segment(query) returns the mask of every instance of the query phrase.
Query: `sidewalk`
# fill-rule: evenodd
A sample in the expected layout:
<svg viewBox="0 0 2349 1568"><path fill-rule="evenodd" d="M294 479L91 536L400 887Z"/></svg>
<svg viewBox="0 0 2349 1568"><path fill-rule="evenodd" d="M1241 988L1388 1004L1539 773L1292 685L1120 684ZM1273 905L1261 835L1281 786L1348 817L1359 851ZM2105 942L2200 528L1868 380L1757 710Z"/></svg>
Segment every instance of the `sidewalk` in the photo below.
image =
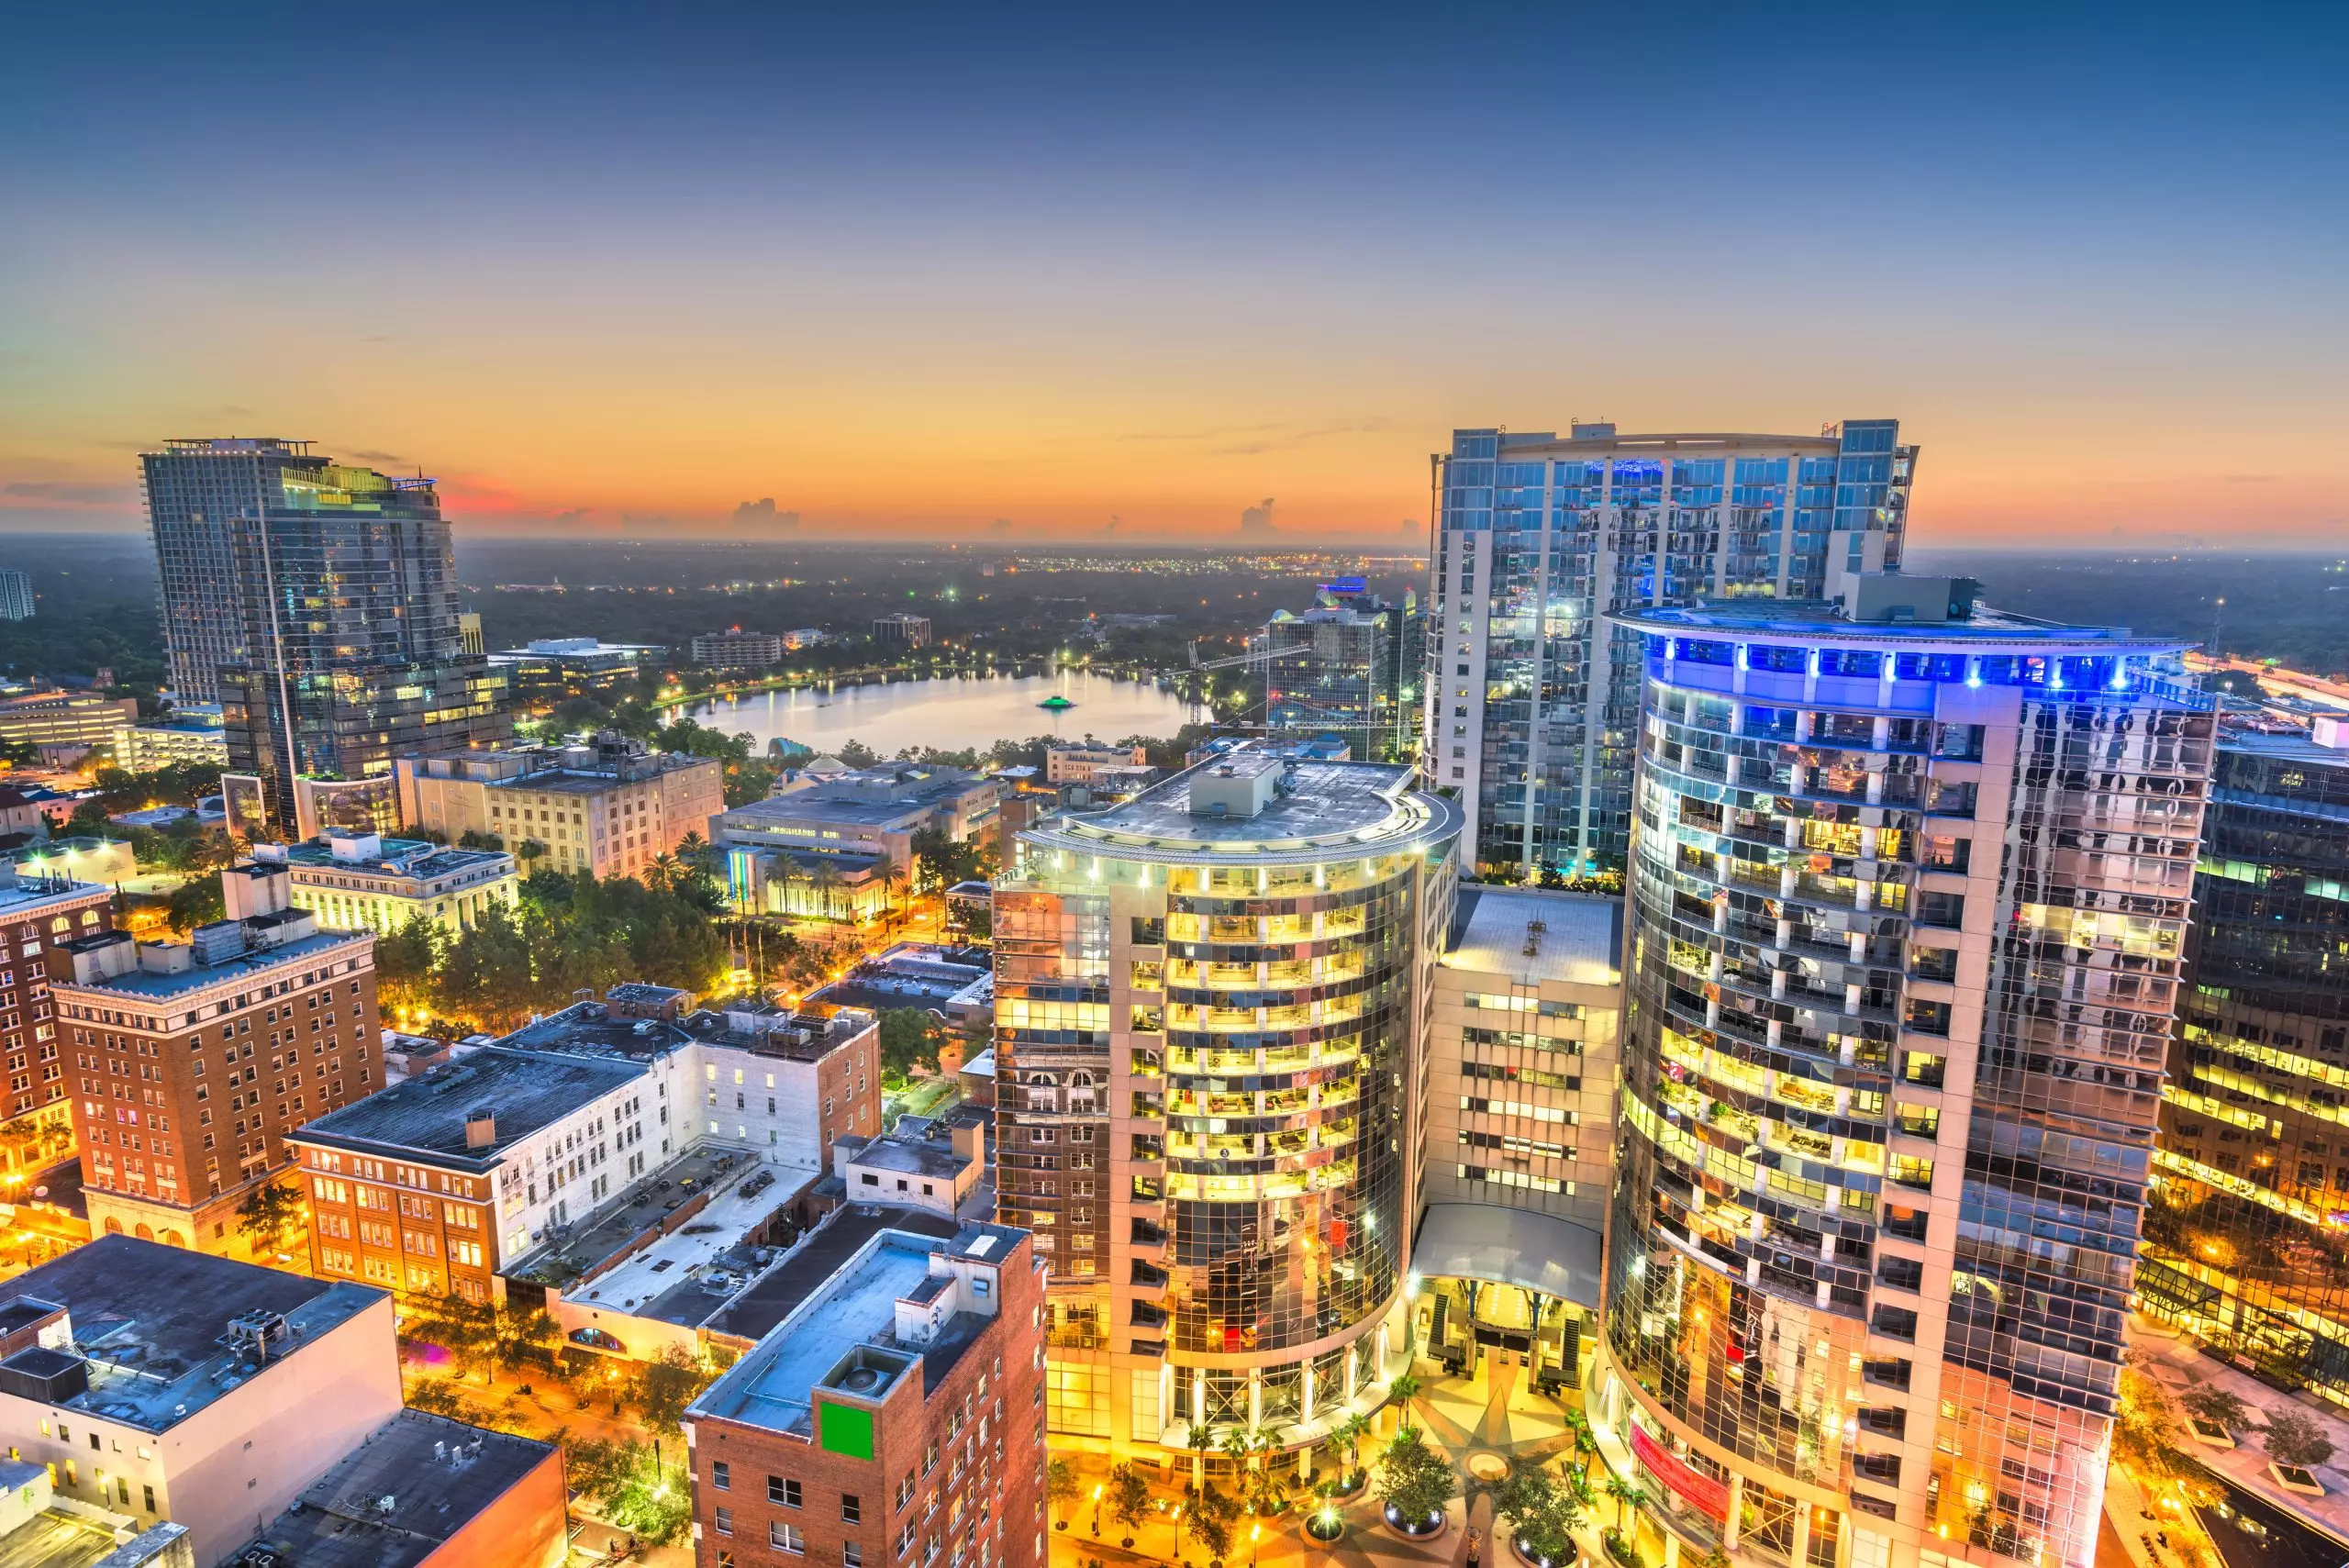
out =
<svg viewBox="0 0 2349 1568"><path fill-rule="evenodd" d="M2255 1432L2234 1433L2238 1445L2233 1450L2192 1440L2189 1445L2194 1459L2234 1485L2341 1541L2349 1555L2349 1420L2321 1400L2287 1394L2203 1352L2196 1340L2132 1317L2128 1336L2131 1348L2144 1353L2143 1368L2175 1396L2197 1385L2214 1385L2238 1396L2258 1412L2288 1410L2313 1419L2336 1444L2332 1459L2314 1471L2327 1495L2318 1498L2284 1490L2267 1472L2269 1459ZM2133 1544L2129 1531L2123 1530L2124 1544Z"/></svg>

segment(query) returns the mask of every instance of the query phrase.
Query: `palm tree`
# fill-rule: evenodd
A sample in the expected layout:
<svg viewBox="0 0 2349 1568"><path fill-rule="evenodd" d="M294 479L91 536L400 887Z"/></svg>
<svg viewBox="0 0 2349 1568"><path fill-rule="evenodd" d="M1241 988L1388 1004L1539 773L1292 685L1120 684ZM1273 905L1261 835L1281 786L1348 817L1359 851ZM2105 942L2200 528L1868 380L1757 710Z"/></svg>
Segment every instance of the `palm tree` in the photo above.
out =
<svg viewBox="0 0 2349 1568"><path fill-rule="evenodd" d="M664 850L653 857L647 864L645 880L648 885L657 891L669 891L675 883L682 868L678 857Z"/></svg>
<svg viewBox="0 0 2349 1568"><path fill-rule="evenodd" d="M1400 1419L1404 1425L1411 1424L1411 1402L1421 1390L1421 1384L1415 1375L1407 1373L1393 1379L1390 1387L1390 1396L1398 1405Z"/></svg>
<svg viewBox="0 0 2349 1568"><path fill-rule="evenodd" d="M1333 1434L1342 1440L1347 1449L1349 1473L1360 1471L1359 1448L1361 1440L1370 1432L1372 1423L1367 1416L1357 1412L1349 1415L1336 1425Z"/></svg>
<svg viewBox="0 0 2349 1568"><path fill-rule="evenodd" d="M1194 1421L1187 1425L1186 1441L1193 1455L1193 1486L1195 1491L1203 1488L1205 1482L1204 1455L1216 1445L1211 1429L1203 1422Z"/></svg>
<svg viewBox="0 0 2349 1568"><path fill-rule="evenodd" d="M829 856L818 860L812 870L810 879L826 920L833 918L834 898L841 880L840 870Z"/></svg>
<svg viewBox="0 0 2349 1568"><path fill-rule="evenodd" d="M906 881L905 868L894 858L885 853L879 857L874 869L874 877L882 888L884 904L883 912L885 920L894 902L894 894L904 887Z"/></svg>
<svg viewBox="0 0 2349 1568"><path fill-rule="evenodd" d="M1645 1505L1646 1495L1642 1487L1610 1472L1602 1486L1608 1496L1618 1504L1618 1531L1623 1529L1631 1509Z"/></svg>
<svg viewBox="0 0 2349 1568"><path fill-rule="evenodd" d="M793 886L806 880L804 870L795 856L785 852L775 858L774 868L768 879L775 891L775 899L785 915L792 913L790 895Z"/></svg>

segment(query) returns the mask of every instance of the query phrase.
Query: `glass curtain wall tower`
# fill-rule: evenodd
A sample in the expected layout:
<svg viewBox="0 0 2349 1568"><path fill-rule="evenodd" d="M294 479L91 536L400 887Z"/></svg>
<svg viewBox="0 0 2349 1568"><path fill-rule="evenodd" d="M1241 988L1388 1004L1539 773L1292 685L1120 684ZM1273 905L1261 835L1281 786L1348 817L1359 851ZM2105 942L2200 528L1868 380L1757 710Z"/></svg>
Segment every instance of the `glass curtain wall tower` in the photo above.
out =
<svg viewBox="0 0 2349 1568"><path fill-rule="evenodd" d="M1235 1429L1290 1449L1314 1441L1349 1413L1374 1407L1406 1364L1401 1308L1414 1210L1431 972L1449 919L1460 812L1448 801L1411 791L1408 767L1290 761L1246 750L1202 763L1099 815L1066 817L1019 834L1018 862L994 890L999 1216L1032 1230L1051 1269L1048 1417L1061 1441L1115 1452L1186 1451L1194 1431L1219 1441Z"/></svg>
<svg viewBox="0 0 2349 1568"><path fill-rule="evenodd" d="M1407 589L1400 603L1386 601L1367 591L1359 578L1320 586L1312 606L1301 614L1277 610L1259 633L1266 656L1266 726L1269 732L1314 737L1333 733L1346 740L1354 761L1408 762L1417 756L1419 729L1423 715L1418 685L1424 669L1424 619L1415 593Z"/></svg>
<svg viewBox="0 0 2349 1568"><path fill-rule="evenodd" d="M1457 795L1467 813L1466 858L1481 875L1586 877L1620 869L1628 842L1639 658L1633 638L1604 628L1601 617L1713 597L1820 598L1849 573L1898 568L1918 449L1899 443L1897 419L1850 420L1816 438L1728 434L1619 435L1611 424L1574 425L1568 436L1464 428L1434 463L1440 524L1429 604L1424 770L1431 784Z"/></svg>
<svg viewBox="0 0 2349 1568"><path fill-rule="evenodd" d="M2136 1285L2146 1310L2205 1337L2277 1380L2303 1384L2337 1404L2349 1405L2349 1128L2341 1106L2349 1097L2349 722L2327 719L2310 732L2230 731L2221 738L2196 886L2197 917L2156 1163L2155 1190Z"/></svg>
<svg viewBox="0 0 2349 1568"><path fill-rule="evenodd" d="M2176 644L1977 614L1936 624L1869 624L1819 606L1727 605L1621 617L1642 645L1644 686L1631 862L1619 1163L1610 1221L1597 1418L1624 1438L1652 1497L1651 1522L1684 1557L1719 1544L1788 1568L1945 1568L1954 1561L2090 1565L2210 760L2212 699L2166 676Z"/></svg>
<svg viewBox="0 0 2349 1568"><path fill-rule="evenodd" d="M142 459L161 573L167 642L174 686L223 703L230 772L255 782L228 791L242 811L238 830L309 836L327 826L390 826L392 758L500 743L512 735L503 675L463 647L449 528L431 480L395 478L308 454L306 443L260 439L174 440ZM305 787L306 781L341 781L357 817L333 823L318 819L333 791Z"/></svg>

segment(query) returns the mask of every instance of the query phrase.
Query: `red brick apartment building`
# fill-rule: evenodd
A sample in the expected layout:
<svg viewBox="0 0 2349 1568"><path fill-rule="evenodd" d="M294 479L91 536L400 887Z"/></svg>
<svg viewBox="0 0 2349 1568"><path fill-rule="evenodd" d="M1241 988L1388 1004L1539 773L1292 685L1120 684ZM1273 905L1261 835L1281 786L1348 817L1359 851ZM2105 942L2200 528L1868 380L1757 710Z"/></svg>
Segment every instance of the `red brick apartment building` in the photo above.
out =
<svg viewBox="0 0 2349 1568"><path fill-rule="evenodd" d="M950 1240L884 1229L822 1281L686 1413L699 1568L799 1568L810 1561L848 1568L1044 1568L1048 1529L1044 1515L1043 1277L1026 1230L969 1223Z"/></svg>

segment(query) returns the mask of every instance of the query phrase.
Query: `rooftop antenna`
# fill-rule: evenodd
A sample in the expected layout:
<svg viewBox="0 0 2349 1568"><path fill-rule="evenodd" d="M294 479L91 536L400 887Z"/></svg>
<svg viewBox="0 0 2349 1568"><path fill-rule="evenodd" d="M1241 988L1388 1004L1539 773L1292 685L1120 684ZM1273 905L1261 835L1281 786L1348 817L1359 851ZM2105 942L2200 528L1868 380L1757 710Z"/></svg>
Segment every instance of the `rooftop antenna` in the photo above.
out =
<svg viewBox="0 0 2349 1568"><path fill-rule="evenodd" d="M2215 661L2221 659L2221 637L2223 619L2223 611L2227 602L2225 596L2221 595L2215 599L2210 655Z"/></svg>

